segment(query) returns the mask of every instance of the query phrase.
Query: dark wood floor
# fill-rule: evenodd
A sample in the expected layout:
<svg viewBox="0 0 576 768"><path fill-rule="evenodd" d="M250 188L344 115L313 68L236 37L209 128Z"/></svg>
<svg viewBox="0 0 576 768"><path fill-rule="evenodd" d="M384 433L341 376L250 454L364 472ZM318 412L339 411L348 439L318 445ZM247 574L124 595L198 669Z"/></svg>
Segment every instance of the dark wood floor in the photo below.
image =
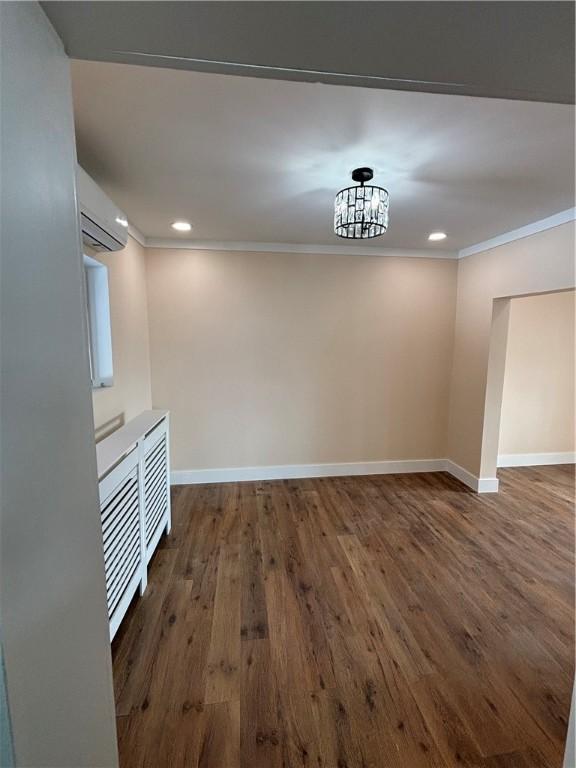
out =
<svg viewBox="0 0 576 768"><path fill-rule="evenodd" d="M573 675L574 478L572 466L501 470L501 493L478 496L443 473L176 487L173 496L173 532L163 542L152 563L146 597L135 601L114 643L114 667L121 768L280 768L410 768L472 766L479 768L557 768L561 765Z"/></svg>

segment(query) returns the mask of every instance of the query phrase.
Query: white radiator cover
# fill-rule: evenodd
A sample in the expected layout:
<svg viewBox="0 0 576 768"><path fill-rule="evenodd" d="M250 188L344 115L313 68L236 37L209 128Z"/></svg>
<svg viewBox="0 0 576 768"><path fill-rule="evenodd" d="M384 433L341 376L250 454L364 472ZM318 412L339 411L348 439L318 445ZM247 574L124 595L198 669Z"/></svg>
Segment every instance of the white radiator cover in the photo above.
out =
<svg viewBox="0 0 576 768"><path fill-rule="evenodd" d="M114 636L138 587L142 595L147 585L147 567L163 533L169 533L171 525L169 470L169 413L155 410L144 412L97 445L100 502L106 584L111 641Z"/></svg>

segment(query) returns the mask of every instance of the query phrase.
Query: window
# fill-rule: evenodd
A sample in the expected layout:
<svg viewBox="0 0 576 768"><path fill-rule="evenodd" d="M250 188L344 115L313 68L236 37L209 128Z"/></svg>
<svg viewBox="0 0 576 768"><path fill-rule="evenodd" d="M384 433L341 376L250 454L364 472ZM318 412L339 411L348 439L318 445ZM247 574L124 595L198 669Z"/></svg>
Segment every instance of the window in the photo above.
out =
<svg viewBox="0 0 576 768"><path fill-rule="evenodd" d="M84 255L84 267L86 290L87 316L89 337L89 353L92 388L109 387L113 385L113 368L110 311L108 280L108 270L105 265L88 256Z"/></svg>

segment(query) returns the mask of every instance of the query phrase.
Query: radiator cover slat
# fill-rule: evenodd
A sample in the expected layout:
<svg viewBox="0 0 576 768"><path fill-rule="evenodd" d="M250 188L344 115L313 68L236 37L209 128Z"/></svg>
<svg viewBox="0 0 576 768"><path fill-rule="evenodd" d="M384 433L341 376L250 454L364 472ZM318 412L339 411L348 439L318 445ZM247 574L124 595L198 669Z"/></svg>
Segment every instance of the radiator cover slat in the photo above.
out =
<svg viewBox="0 0 576 768"><path fill-rule="evenodd" d="M147 565L164 529L170 530L170 497L168 440L169 432L167 412L150 411L150 419L155 419L152 425L144 413L110 436L108 445L99 444L99 454L105 456L106 471L100 478L100 499L104 566L111 640L115 633L139 584L142 593L147 583ZM137 432L136 424L142 425L141 433ZM116 461L114 452L117 448L119 453ZM126 438L121 431L126 430Z"/></svg>

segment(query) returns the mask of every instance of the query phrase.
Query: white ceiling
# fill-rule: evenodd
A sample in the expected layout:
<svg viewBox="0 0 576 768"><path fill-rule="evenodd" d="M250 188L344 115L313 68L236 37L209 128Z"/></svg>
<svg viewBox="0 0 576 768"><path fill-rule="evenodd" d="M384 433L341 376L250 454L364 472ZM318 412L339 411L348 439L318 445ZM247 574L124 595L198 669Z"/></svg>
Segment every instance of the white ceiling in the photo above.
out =
<svg viewBox="0 0 576 768"><path fill-rule="evenodd" d="M338 189L349 184L349 172L364 164L375 168L375 181L390 191L390 228L384 237L362 242L362 247L457 250L574 206L574 107L564 105L281 81L98 62L72 61L72 71L79 160L148 239L179 237L169 226L175 218L191 220L194 232L180 237L206 241L291 243L321 245L347 245L332 232L333 200ZM440 244L427 243L428 232L444 229L450 237Z"/></svg>

